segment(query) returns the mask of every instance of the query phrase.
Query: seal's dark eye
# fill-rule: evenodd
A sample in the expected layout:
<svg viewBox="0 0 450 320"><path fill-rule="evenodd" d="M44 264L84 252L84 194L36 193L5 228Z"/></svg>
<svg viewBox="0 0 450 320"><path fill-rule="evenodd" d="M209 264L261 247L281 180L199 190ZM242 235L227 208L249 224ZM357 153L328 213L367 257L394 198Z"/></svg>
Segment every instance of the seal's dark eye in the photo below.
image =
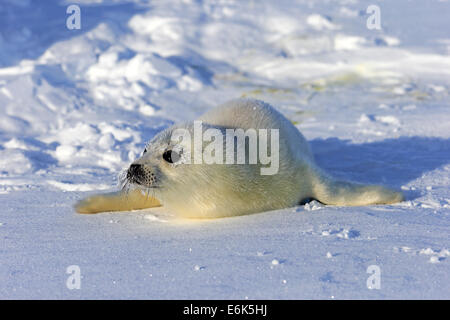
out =
<svg viewBox="0 0 450 320"><path fill-rule="evenodd" d="M162 155L164 160L170 163L174 163L178 161L180 158L179 154L176 152L172 150L166 150Z"/></svg>

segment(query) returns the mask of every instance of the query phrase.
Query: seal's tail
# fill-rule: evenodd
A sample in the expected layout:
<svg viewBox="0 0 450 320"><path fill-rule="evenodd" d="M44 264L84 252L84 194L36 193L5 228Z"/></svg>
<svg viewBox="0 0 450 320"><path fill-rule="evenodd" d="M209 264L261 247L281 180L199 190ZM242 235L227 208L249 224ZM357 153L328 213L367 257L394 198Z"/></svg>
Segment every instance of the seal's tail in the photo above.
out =
<svg viewBox="0 0 450 320"><path fill-rule="evenodd" d="M313 185L314 198L325 204L345 206L358 206L376 204L388 204L400 202L404 200L404 195L400 192L376 185L366 185L343 181L338 181L318 169L319 174L315 178L315 182Z"/></svg>

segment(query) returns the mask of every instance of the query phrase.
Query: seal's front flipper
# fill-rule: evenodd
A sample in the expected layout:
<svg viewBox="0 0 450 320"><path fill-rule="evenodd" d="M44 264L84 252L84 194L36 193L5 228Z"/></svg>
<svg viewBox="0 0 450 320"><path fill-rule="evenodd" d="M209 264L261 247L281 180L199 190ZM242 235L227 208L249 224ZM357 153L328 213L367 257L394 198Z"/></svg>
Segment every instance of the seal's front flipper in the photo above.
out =
<svg viewBox="0 0 450 320"><path fill-rule="evenodd" d="M125 192L122 191L91 196L84 199L75 204L75 209L78 213L89 214L114 211L125 211L142 209L161 206L161 204L155 197L144 195L140 190L136 189Z"/></svg>

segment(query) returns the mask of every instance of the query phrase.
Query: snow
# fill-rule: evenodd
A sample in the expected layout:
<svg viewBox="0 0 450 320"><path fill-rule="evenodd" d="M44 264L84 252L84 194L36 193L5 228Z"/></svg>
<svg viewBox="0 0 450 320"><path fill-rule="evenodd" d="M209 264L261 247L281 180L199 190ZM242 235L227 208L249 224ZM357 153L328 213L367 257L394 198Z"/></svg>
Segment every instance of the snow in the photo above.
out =
<svg viewBox="0 0 450 320"><path fill-rule="evenodd" d="M312 1L306 0L248 1L78 1L81 11L81 30L66 29L68 1L3 1L0 8L0 299L96 299L100 298L193 299L400 299L450 299L450 115L449 111L450 69L449 1L410 2L406 0L380 2L381 30L368 30L366 9L373 1ZM382 184L405 192L405 202L387 206L347 207L325 206L315 201L297 207L234 218L210 220L179 220L160 208L130 212L78 215L71 206L85 195L116 189L117 175L142 152L148 139L175 122L192 120L213 106L235 97L251 97L266 100L288 117L309 140L319 165L337 177L367 183ZM368 268L375 265L381 270L381 289L367 288ZM78 266L81 273L81 289L67 288L70 266Z"/></svg>

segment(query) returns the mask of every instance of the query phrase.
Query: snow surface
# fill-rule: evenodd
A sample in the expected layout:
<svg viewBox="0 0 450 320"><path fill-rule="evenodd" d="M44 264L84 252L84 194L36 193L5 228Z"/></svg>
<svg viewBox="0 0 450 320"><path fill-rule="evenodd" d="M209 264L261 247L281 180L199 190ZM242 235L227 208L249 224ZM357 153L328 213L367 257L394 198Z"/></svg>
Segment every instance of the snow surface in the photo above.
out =
<svg viewBox="0 0 450 320"><path fill-rule="evenodd" d="M81 30L66 29L66 1L2 0L0 6L0 299L20 298L51 299L143 298L148 299L392 299L450 299L450 99L450 3L446 1L365 1L349 0L327 1L288 0L266 1L81 1ZM310 141L318 163L337 177L363 182L381 184L405 191L405 202L389 206L333 207L314 202L304 206L234 218L205 221L178 221L160 209L93 215L77 215L72 203L88 194L116 188L116 174L141 153L147 140L174 122L193 119L213 106L235 97L253 97L267 101L284 113ZM368 30L366 8L373 3L381 8L381 30ZM81 289L67 289L68 266L78 265L81 272ZM368 266L377 265L381 271L381 289L367 289Z"/></svg>

